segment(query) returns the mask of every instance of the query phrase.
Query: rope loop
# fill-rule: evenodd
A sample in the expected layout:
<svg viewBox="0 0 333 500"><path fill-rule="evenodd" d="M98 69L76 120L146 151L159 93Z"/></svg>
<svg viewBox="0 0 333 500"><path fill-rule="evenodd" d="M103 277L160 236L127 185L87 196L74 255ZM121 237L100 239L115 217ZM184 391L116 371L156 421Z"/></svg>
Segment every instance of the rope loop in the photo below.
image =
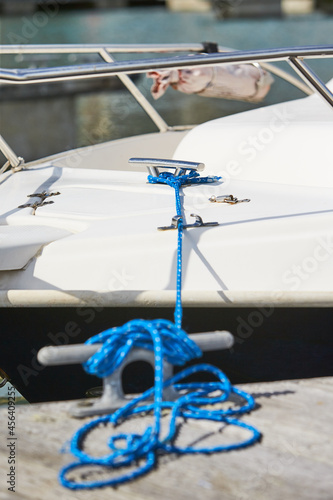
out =
<svg viewBox="0 0 333 500"><path fill-rule="evenodd" d="M163 359L174 365L183 365L192 359L200 357L201 351L195 342L190 339L181 327L182 317L181 289L182 285L182 249L183 227L180 193L181 186L196 183L215 182L219 177L200 178L196 171L177 176L164 171L157 177L149 176L148 181L152 183L163 183L174 187L177 213L180 217L178 225L177 258L176 300L173 323L165 319L149 320L136 319L128 322L122 326L109 329L89 339L87 344L102 343L101 348L82 365L88 373L102 377L107 377L117 370L133 348L149 349L154 352L155 365L154 386L130 401L110 415L105 415L87 423L76 432L70 444L70 451L78 460L66 466L60 471L59 480L62 485L73 490L115 486L135 479L152 470L156 463L158 455L162 453L173 453L182 454L223 452L250 446L259 440L261 436L257 429L240 421L236 417L252 410L256 404L253 397L245 392L232 386L230 382L223 372L214 366L204 363L184 369L179 373L167 380L163 380ZM208 420L244 428L250 433L249 437L238 442L210 447L180 447L176 445L178 418ZM87 434L102 425L110 424L115 427L132 416L143 413L153 413L154 423L146 429L142 435L135 433L122 433L109 437L108 446L111 452L101 457L92 456L82 450ZM78 482L68 478L69 473L85 465L107 467L113 470L138 464L139 460L142 464L119 476L104 480ZM206 372L215 380L211 382L180 382L200 372ZM168 409L170 413L169 429L166 436L161 436L162 409ZM179 396L176 401L163 401L163 389L173 385ZM232 396L243 402L231 408L223 409L223 404Z"/></svg>
<svg viewBox="0 0 333 500"><path fill-rule="evenodd" d="M218 176L213 176L201 177L199 173L193 170L187 174L183 174L176 176L170 172L161 172L158 177L150 175L148 177L148 182L154 184L160 183L167 184L172 187L179 186L195 184L214 183L222 178Z"/></svg>
<svg viewBox="0 0 333 500"><path fill-rule="evenodd" d="M200 349L181 328L177 328L172 322L164 319L160 319L148 321L136 319L128 322L122 326L109 329L90 338L85 344L102 344L101 348L82 365L87 373L103 378L112 374L115 370L119 368L129 353L134 348L140 348L155 351L157 342L161 344L155 353L156 359L163 358L172 365L183 365L193 358L200 357L202 353Z"/></svg>
<svg viewBox="0 0 333 500"><path fill-rule="evenodd" d="M59 480L62 485L73 490L97 488L107 486L116 486L141 476L153 469L160 453L169 453L186 454L203 453L207 454L232 450L250 446L260 439L260 433L253 427L232 417L251 411L255 405L253 397L245 392L233 387L228 379L222 371L211 365L203 363L183 370L168 380L163 381L161 372L163 360L157 355L159 343L156 338L160 336L159 330L155 329L155 382L154 386L143 393L112 414L101 417L89 422L80 428L73 437L70 446L70 451L78 460L66 466L60 471ZM178 418L213 421L244 428L249 432L250 436L239 442L208 447L180 447L176 445ZM110 437L108 441L109 453L100 457L90 455L83 450L83 446L88 434L102 425L111 425L115 427L134 415L150 413L154 413L154 425L146 428L143 434L131 433L127 434L123 433ZM107 467L112 470L131 465L137 464L142 460L144 465L137 465L137 468L125 474L101 481L86 481L78 482L68 478L70 472L85 465ZM200 382L180 383L180 381L200 372L205 372L218 380L211 382ZM162 389L171 385L179 392L179 398L175 401L162 401ZM169 431L162 439L161 432L162 409L168 409L170 413ZM220 404L226 401L233 395L244 402L238 407L223 409ZM151 327L151 322L140 320L140 323L146 323L147 330L154 331ZM178 330L173 334L178 336ZM179 345L175 337L174 342ZM215 404L218 408L212 409Z"/></svg>

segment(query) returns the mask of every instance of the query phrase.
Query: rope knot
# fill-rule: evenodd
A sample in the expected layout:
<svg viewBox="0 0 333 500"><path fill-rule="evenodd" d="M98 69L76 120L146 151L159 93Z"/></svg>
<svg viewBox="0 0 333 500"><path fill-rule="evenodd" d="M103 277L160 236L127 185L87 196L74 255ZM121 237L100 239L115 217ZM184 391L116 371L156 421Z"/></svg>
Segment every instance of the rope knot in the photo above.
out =
<svg viewBox="0 0 333 500"><path fill-rule="evenodd" d="M197 184L212 183L220 180L222 178L218 176L213 176L201 177L199 173L193 170L186 174L184 173L176 176L172 173L168 172L161 172L158 177L150 175L148 177L148 182L154 184L160 183L163 184L167 184L174 188L178 187L178 190L181 186L186 185Z"/></svg>
<svg viewBox="0 0 333 500"><path fill-rule="evenodd" d="M85 344L90 344L103 343L102 347L84 363L84 369L90 374L103 378L112 374L123 362L133 348L140 348L155 351L155 357L162 359L165 358L170 364L177 365L183 365L193 358L200 357L202 353L198 346L191 340L185 332L170 321L164 319L160 319L149 321L137 319L128 322L122 326L109 329L89 339Z"/></svg>

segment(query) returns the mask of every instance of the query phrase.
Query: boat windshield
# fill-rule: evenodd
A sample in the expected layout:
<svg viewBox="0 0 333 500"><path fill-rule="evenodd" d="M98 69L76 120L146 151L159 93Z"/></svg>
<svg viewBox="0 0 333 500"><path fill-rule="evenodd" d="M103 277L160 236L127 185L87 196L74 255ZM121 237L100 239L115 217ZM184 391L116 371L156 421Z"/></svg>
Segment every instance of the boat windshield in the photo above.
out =
<svg viewBox="0 0 333 500"><path fill-rule="evenodd" d="M199 73L201 79L210 85L212 79L208 70L214 68L214 79L218 67L223 79L223 72L226 67L252 67L252 72L245 75L250 85L250 77L255 80L255 70L261 77L265 74L274 75L287 81L308 95L314 92L318 93L330 107L333 107L333 93L307 62L312 59L333 59L333 46L321 46L243 51L238 51L213 44L194 44L123 45L0 45L1 62L7 67L0 68L0 83L4 85L29 85L47 82L59 82L116 76L134 97L156 126L160 132L182 128L187 126L170 126L147 97L141 91L136 84L133 75L146 74L153 79L156 92L155 98L164 90L165 82L183 92L187 93L189 89L196 93L210 95L204 87L205 92L195 90L199 80L193 80L193 74L197 79ZM0 174L10 167L17 169L22 168L23 160L16 155L6 142L0 135L0 149L8 161L0 170ZM42 61L43 67L32 67L24 61L28 54ZM296 75L281 68L280 61L286 62L294 71ZM266 78L263 82L264 92L268 91L270 80ZM14 56L15 65L5 61ZM213 88L210 93L217 97L217 90ZM227 92L220 96L226 98ZM245 91L244 100L248 97Z"/></svg>

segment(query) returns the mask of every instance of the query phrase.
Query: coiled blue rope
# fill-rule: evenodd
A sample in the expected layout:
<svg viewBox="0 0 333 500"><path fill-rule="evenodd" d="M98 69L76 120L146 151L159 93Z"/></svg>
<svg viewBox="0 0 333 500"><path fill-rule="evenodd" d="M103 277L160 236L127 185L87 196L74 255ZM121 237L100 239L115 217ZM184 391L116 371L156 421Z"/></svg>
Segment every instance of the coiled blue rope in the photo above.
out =
<svg viewBox="0 0 333 500"><path fill-rule="evenodd" d="M93 420L81 427L74 435L70 444L70 451L78 460L66 466L60 471L59 480L62 485L71 489L88 489L118 485L135 479L147 473L155 466L159 453L171 453L184 454L221 452L250 446L259 440L261 436L256 428L234 418L252 410L256 404L253 397L245 392L232 386L225 374L217 368L208 364L200 364L183 370L168 380L163 381L163 360L178 366L183 365L192 359L200 357L202 353L196 343L192 341L182 329L181 282L183 222L181 218L178 228L177 269L177 290L174 323L164 319L148 321L138 319L130 321L122 326L109 329L89 339L87 344L102 343L102 347L83 365L88 373L102 377L110 375L119 367L133 347L147 349L154 351L155 365L154 386L111 414ZM175 439L177 432L176 423L177 417L215 421L243 428L250 432L250 437L236 443L201 448L176 446ZM82 450L87 434L102 424L118 425L130 416L151 411L154 416L154 425L148 427L142 435L121 433L110 438L108 442L110 453L101 457L91 456ZM108 467L115 470L135 464L140 460L144 462L136 468L107 480L78 482L67 478L70 472L85 465ZM157 178L148 176L149 182L159 182L167 183L175 189L177 215L181 216L180 186L197 182L212 182L218 178L199 178L197 173L175 177L163 173ZM221 409L209 409L205 408L228 400L233 393L244 401L243 405L237 408ZM179 383L183 379L200 372L210 373L217 381L206 383ZM161 411L166 408L170 410L169 432L162 440L161 436ZM163 401L163 390L172 385L179 393L179 398L175 401Z"/></svg>

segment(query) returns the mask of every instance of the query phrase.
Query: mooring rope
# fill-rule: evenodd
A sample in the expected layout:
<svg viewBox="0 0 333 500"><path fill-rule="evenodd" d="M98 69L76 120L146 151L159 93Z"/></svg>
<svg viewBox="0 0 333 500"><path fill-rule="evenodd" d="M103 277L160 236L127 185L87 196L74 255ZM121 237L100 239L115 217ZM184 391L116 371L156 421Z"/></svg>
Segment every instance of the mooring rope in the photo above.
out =
<svg viewBox="0 0 333 500"><path fill-rule="evenodd" d="M185 369L165 382L163 378L163 360L178 366L183 365L192 359L200 357L202 353L196 343L192 341L181 327L182 321L181 287L182 275L182 252L183 224L180 194L181 186L196 183L213 182L219 178L199 177L197 173L177 176L162 172L157 178L148 176L149 182L159 182L167 184L175 188L176 210L179 217L178 226L176 302L173 323L163 318L151 321L138 319L130 321L122 326L109 329L89 339L87 344L102 343L102 347L84 364L85 371L102 378L110 375L118 368L133 348L141 348L153 351L155 360L154 386L111 414L97 418L82 426L74 435L70 444L70 451L78 460L66 466L60 471L59 480L62 485L71 489L89 489L116 485L133 480L147 473L156 465L159 453L191 454L196 453L213 453L242 448L254 444L262 437L257 429L235 418L253 409L256 403L251 395L233 386L221 370L209 364L201 364ZM176 422L179 417L186 419L198 419L215 421L243 428L250 432L250 437L235 443L199 448L191 446L185 447L176 446L175 441L177 430ZM121 433L109 439L108 444L111 452L101 457L95 457L83 451L84 442L90 432L101 425L111 424L115 427L131 416L148 412L154 415L154 424L148 427L142 435ZM122 467L137 466L123 474L104 480L78 482L68 478L69 472L86 465L93 466L104 466L116 471ZM202 382L180 383L180 381L200 372L210 373L217 380L213 382ZM234 394L244 402L240 407L225 409L210 409L212 405L220 404L227 401ZM169 409L170 413L169 431L165 437L161 438L161 421L163 409ZM171 385L179 394L177 401L163 401L163 390ZM143 465L137 465L139 461L144 461ZM153 397L153 402L148 401Z"/></svg>
<svg viewBox="0 0 333 500"><path fill-rule="evenodd" d="M169 172L161 172L158 177L150 175L148 177L148 182L153 184L160 183L166 184L172 187L175 191L176 214L178 217L177 265L176 278L176 296L174 316L175 325L179 328L181 328L182 322L182 302L181 298L182 284L182 252L183 230L183 224L184 226L180 194L180 190L182 186L197 184L213 183L221 179L221 177L213 176L201 177L199 173L195 171L190 171L190 173L176 176Z"/></svg>

